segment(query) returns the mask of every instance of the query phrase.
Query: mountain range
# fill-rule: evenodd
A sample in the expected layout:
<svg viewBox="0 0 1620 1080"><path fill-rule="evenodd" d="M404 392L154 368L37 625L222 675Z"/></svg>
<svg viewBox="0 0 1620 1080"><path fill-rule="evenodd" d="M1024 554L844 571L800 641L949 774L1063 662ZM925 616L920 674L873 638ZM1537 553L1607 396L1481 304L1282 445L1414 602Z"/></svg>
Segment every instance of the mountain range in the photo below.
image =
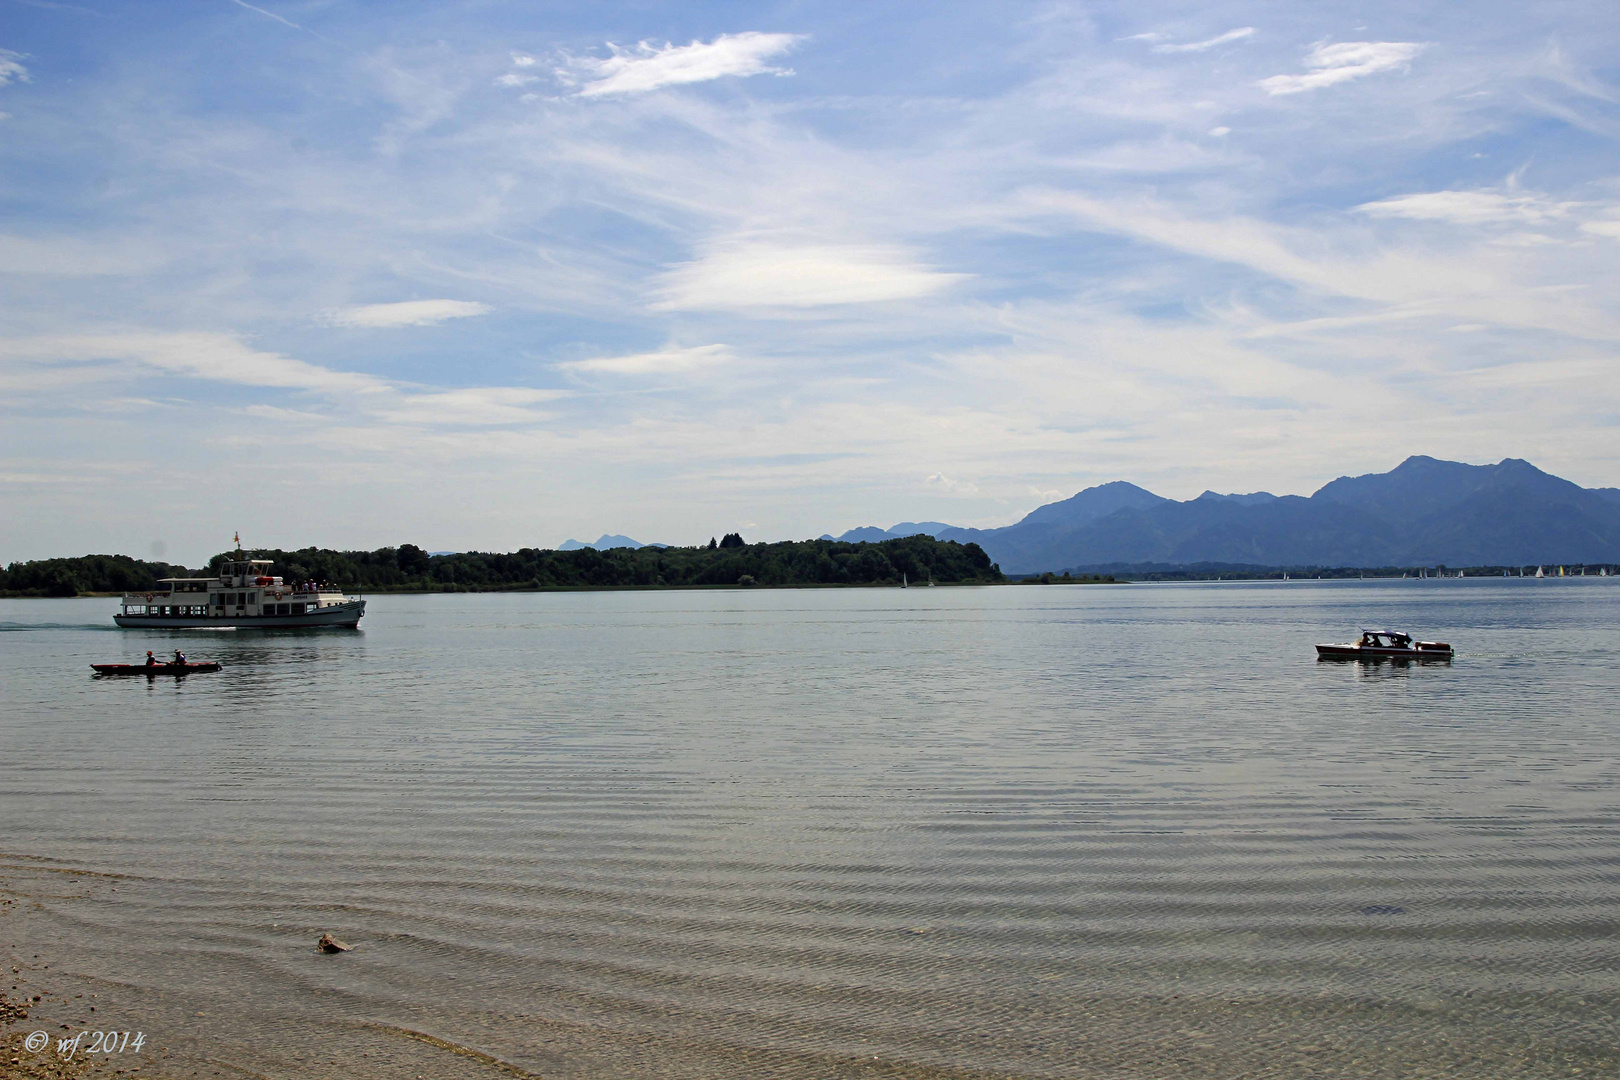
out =
<svg viewBox="0 0 1620 1080"><path fill-rule="evenodd" d="M639 549L643 547L666 547L670 545L656 543L643 544L627 536L616 534L604 534L596 542L586 543L569 538L556 549L562 551L584 550L588 548L596 550L608 550L616 548L624 548Z"/></svg>
<svg viewBox="0 0 1620 1080"><path fill-rule="evenodd" d="M1587 489L1542 471L1520 458L1491 465L1473 465L1414 455L1389 472L1335 479L1308 497L1206 492L1194 499L1174 502L1123 480L1088 488L1065 500L1041 506L1014 524L992 529L957 528L937 522L903 523L886 530L870 527L851 530L836 539L874 541L918 533L980 545L1008 573L1114 568L1144 564L1186 565L1204 563L1275 567L1342 566L1522 566L1544 563L1620 563L1620 488Z"/></svg>

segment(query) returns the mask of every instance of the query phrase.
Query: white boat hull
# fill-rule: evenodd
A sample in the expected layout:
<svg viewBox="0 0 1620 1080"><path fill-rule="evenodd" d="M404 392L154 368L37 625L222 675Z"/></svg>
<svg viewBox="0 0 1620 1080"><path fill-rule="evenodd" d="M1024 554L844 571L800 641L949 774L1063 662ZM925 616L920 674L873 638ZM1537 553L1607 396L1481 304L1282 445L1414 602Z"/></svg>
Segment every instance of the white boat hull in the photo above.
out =
<svg viewBox="0 0 1620 1080"><path fill-rule="evenodd" d="M217 616L191 615L138 615L116 614L112 617L118 626L126 628L169 629L234 628L356 627L365 610L366 600L354 600L322 607L296 615L251 616L247 615Z"/></svg>

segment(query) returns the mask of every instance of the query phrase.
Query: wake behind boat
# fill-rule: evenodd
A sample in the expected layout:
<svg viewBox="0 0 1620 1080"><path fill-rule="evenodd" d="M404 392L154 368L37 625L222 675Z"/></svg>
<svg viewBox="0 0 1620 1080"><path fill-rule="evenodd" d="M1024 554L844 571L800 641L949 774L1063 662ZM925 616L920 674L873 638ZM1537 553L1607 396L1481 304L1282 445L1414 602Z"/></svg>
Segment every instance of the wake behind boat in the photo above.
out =
<svg viewBox="0 0 1620 1080"><path fill-rule="evenodd" d="M1443 642L1416 641L1406 633L1389 630L1364 630L1358 642L1351 644L1316 644L1318 658L1336 660L1384 660L1388 659L1427 660L1451 660L1454 654L1451 645Z"/></svg>

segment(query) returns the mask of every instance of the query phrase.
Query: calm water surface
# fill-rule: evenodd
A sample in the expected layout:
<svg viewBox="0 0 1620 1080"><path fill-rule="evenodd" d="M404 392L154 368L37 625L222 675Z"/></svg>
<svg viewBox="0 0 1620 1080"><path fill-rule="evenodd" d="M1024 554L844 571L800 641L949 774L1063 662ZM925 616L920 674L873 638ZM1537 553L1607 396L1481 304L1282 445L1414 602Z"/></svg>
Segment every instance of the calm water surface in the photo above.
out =
<svg viewBox="0 0 1620 1080"><path fill-rule="evenodd" d="M1620 663L1620 580L1586 579L960 589L378 596L358 632L149 632L112 629L113 600L0 601L0 875L32 905L0 928L14 954L38 952L99 993L108 1022L159 1033L179 1072L219 1065L277 1077L430 1075L901 1077L1591 1076L1620 1072ZM1415 667L1317 663L1312 642L1344 639L1367 624L1453 641L1455 663ZM86 666L181 647L226 669L186 679L92 679ZM311 950L323 930L357 947L335 958ZM64 867L125 876L92 879L44 872Z"/></svg>

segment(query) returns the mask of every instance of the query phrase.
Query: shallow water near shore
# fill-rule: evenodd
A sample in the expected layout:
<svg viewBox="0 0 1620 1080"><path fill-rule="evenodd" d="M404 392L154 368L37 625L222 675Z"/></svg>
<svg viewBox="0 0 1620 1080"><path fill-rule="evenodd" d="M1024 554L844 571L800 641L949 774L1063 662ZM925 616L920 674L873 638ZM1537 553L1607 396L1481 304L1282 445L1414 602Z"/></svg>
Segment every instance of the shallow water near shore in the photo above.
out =
<svg viewBox="0 0 1620 1080"><path fill-rule="evenodd" d="M360 631L121 632L110 625L115 600L0 601L0 883L29 900L0 919L0 941L110 1003L99 1015L174 1047L171 1072L225 1065L269 1076L841 1076L1186 1077L1563 1076L1620 1071L1620 663L1620 580L1597 579L374 596ZM1455 662L1409 666L1318 663L1312 645L1384 625L1455 644ZM226 669L183 679L92 679L88 666L180 649ZM324 930L356 947L336 957L312 949Z"/></svg>

